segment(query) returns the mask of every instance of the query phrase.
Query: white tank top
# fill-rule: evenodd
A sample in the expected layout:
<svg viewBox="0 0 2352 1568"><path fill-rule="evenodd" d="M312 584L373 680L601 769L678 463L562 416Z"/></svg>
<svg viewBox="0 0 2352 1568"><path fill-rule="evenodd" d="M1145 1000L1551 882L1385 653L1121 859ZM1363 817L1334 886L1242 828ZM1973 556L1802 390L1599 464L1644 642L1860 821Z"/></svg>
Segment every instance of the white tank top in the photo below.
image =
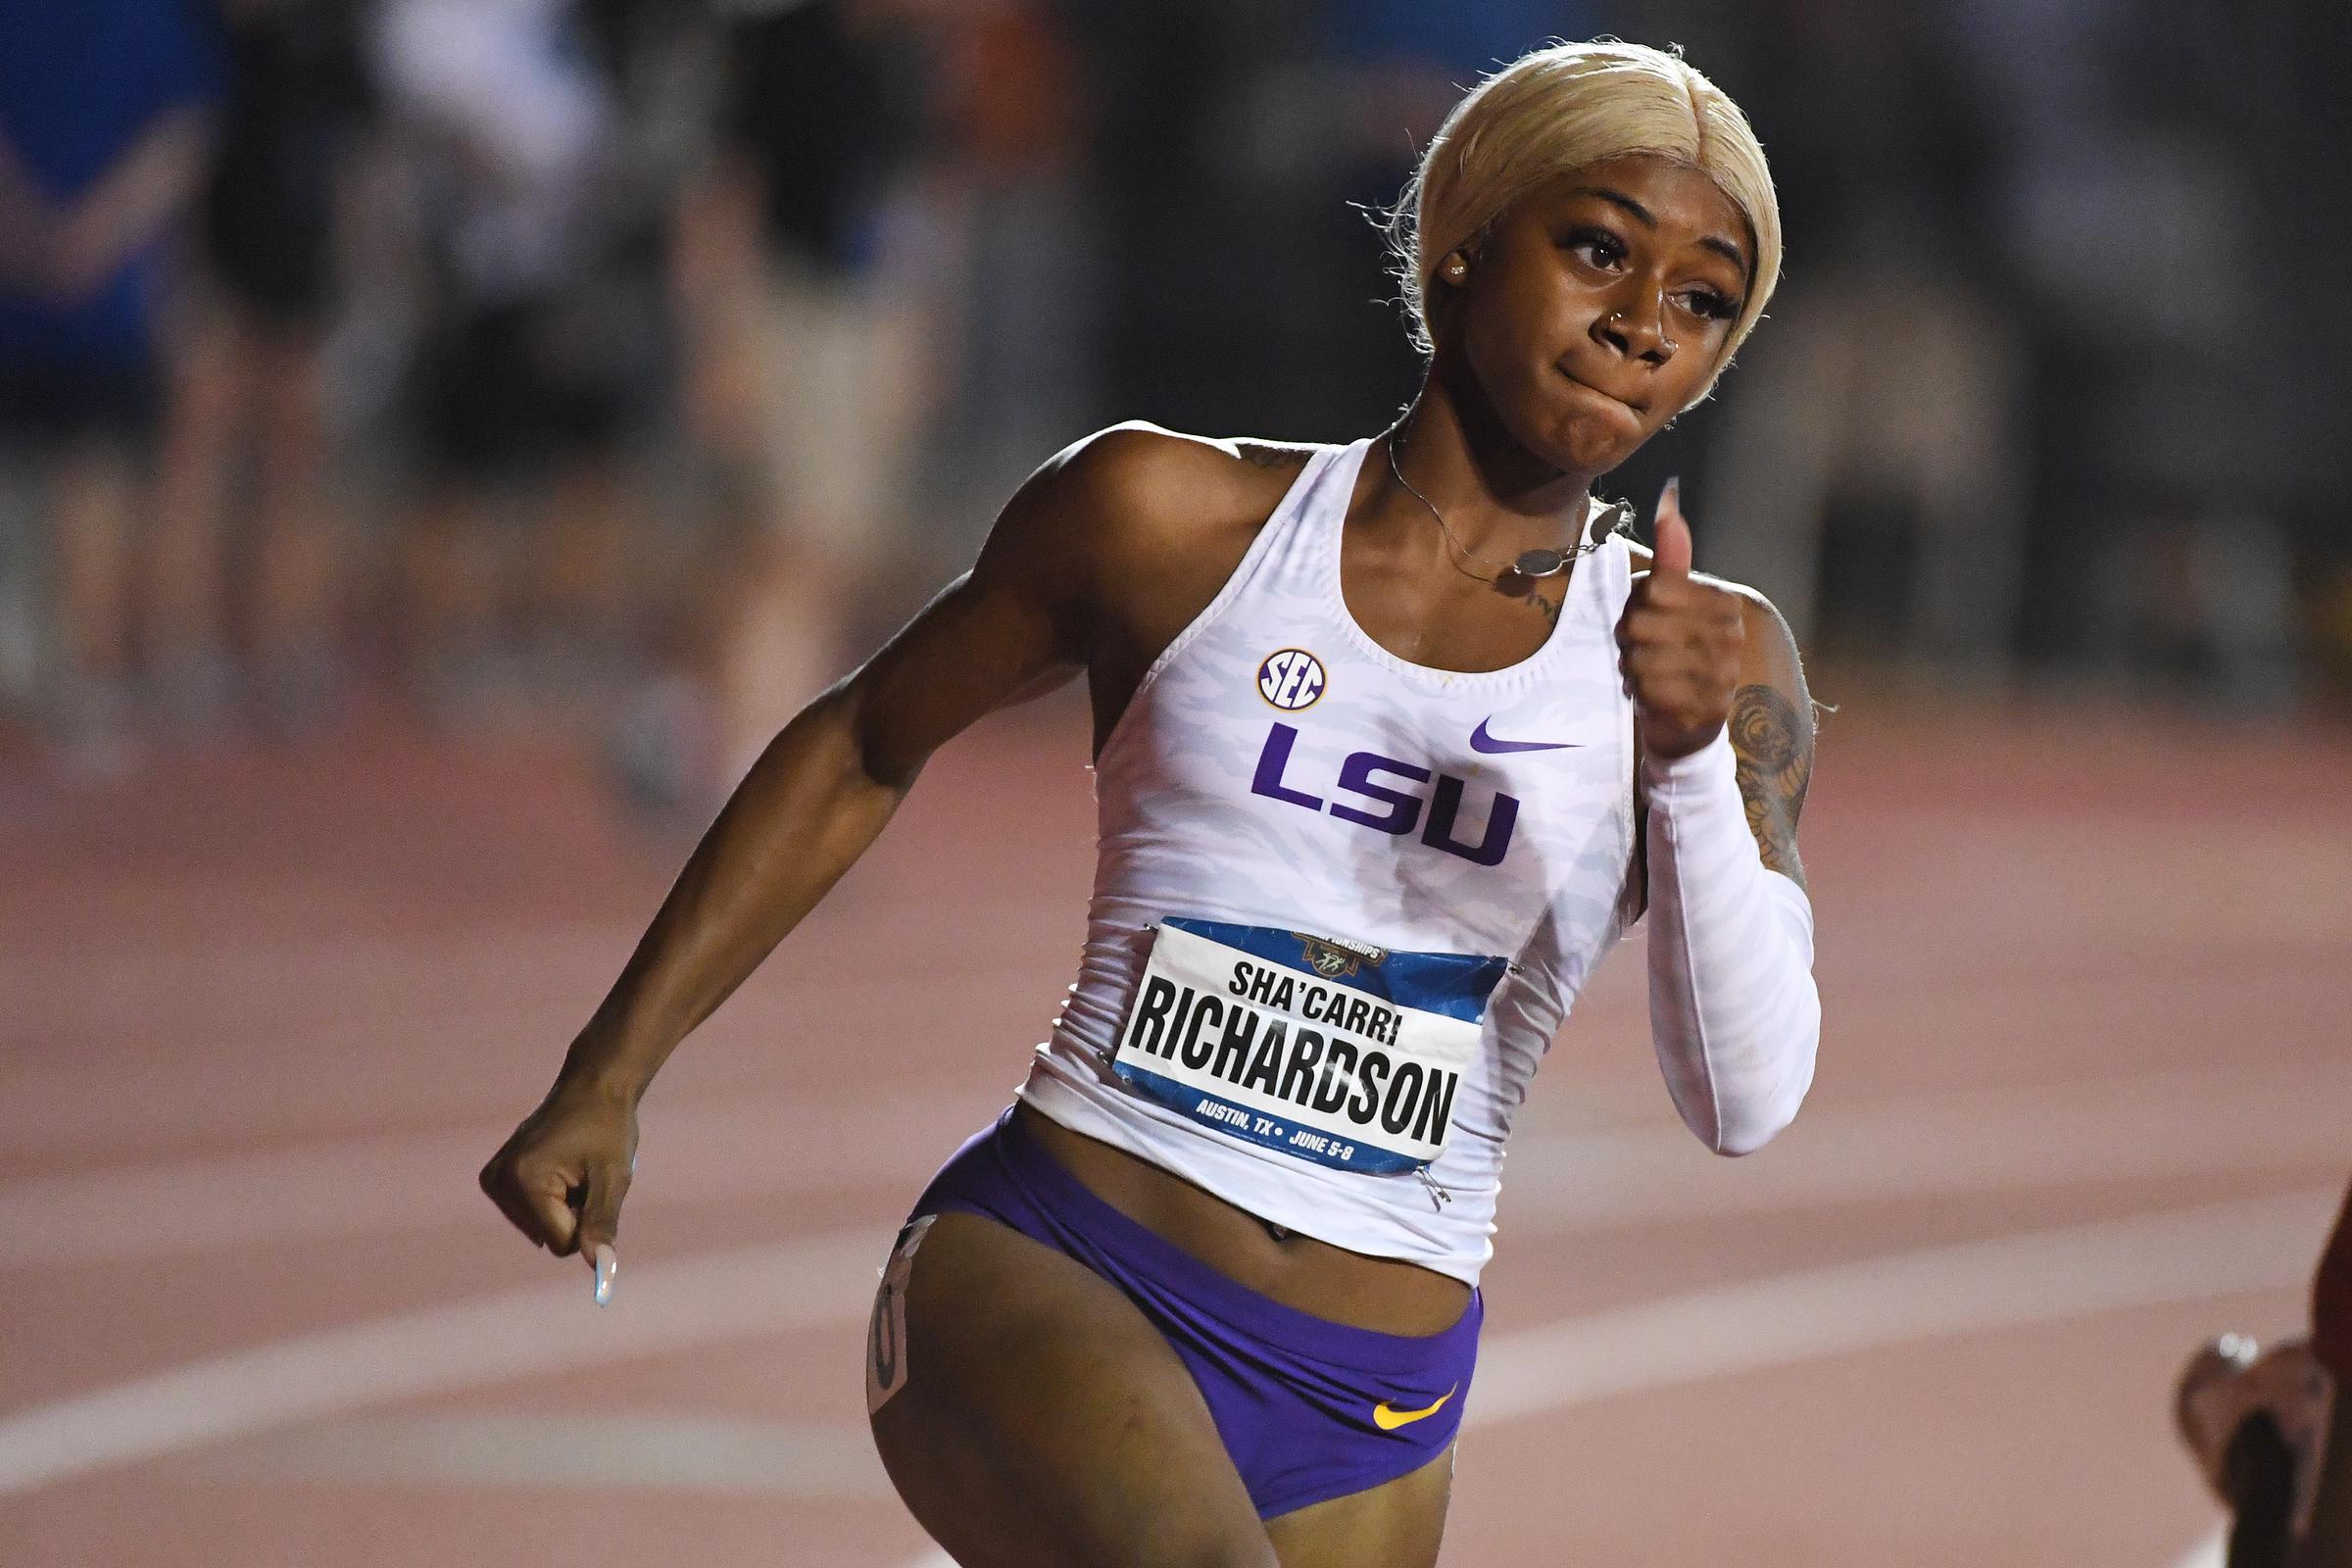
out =
<svg viewBox="0 0 2352 1568"><path fill-rule="evenodd" d="M1099 865L1080 975L1020 1095L1050 1119L1146 1159L1275 1225L1369 1255L1402 1258L1474 1284L1491 1251L1504 1142L1537 1066L1595 964L1626 928L1633 842L1633 708L1621 685L1613 631L1630 588L1631 557L1616 534L1575 564L1558 622L1538 653L1502 670L1463 674L1409 663L1380 647L1351 616L1341 595L1341 537L1368 441L1316 452L1217 596L1152 665L1098 758Z"/></svg>

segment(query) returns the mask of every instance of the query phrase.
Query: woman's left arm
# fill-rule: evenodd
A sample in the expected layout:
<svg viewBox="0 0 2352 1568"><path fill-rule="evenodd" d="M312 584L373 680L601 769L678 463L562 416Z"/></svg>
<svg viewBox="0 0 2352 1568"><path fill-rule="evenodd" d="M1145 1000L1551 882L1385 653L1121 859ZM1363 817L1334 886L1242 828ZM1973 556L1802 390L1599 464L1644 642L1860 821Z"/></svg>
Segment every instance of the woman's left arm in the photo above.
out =
<svg viewBox="0 0 2352 1568"><path fill-rule="evenodd" d="M1812 974L1813 923L1795 834L1813 759L1812 713L1793 641L1780 616L1761 598L1690 574L1690 537L1671 487L1661 499L1653 568L1638 581L1618 627L1622 666L1637 708L1644 808L1652 1044L1685 1124L1719 1153L1740 1154L1758 1150L1792 1119L1812 1080L1819 1041L1820 1002Z"/></svg>

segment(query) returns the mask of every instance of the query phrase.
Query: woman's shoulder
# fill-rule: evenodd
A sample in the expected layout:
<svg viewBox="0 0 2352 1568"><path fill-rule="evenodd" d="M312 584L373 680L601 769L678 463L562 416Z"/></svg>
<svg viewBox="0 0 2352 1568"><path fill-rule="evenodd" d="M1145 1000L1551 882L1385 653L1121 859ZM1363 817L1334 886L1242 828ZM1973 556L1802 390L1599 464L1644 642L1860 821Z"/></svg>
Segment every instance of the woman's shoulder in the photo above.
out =
<svg viewBox="0 0 2352 1568"><path fill-rule="evenodd" d="M1063 584L1070 595L1123 629L1136 648L1155 654L1215 595L1318 449L1309 445L1190 436L1142 421L1129 421L1097 432L1058 453L1034 474L998 527L1004 560Z"/></svg>
<svg viewBox="0 0 2352 1568"><path fill-rule="evenodd" d="M1153 534L1170 528L1190 534L1236 525L1253 527L1265 520L1319 448L1312 445L1249 438L1218 438L1176 432L1145 420L1130 420L1105 428L1080 440L1051 460L1039 476L1062 498L1085 505L1098 518Z"/></svg>

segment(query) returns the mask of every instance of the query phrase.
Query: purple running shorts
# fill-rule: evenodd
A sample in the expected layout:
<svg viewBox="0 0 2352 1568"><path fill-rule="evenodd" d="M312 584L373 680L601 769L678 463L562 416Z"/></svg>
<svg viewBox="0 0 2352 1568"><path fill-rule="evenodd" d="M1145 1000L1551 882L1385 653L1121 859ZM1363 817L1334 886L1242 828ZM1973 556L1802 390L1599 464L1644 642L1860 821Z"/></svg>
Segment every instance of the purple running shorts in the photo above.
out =
<svg viewBox="0 0 2352 1568"><path fill-rule="evenodd" d="M1271 1300L1215 1271L1100 1199L1034 1142L1011 1109L970 1140L939 1170L911 1212L910 1220L951 1210L989 1217L1080 1262L1121 1291L1156 1327L1194 1376L1224 1444L1262 1520L1366 1490L1412 1472L1440 1455L1455 1439L1474 1367L1484 1305L1477 1293L1455 1325L1430 1337L1399 1336L1328 1321Z"/></svg>

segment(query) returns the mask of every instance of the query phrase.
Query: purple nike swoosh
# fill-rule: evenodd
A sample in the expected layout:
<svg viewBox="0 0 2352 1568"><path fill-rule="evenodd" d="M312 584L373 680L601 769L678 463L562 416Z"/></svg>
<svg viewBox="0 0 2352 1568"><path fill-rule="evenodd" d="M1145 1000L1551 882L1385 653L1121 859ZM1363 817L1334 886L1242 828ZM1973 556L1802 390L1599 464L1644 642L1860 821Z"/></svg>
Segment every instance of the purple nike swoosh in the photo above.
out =
<svg viewBox="0 0 2352 1568"><path fill-rule="evenodd" d="M1557 743L1498 740L1491 736L1488 727L1490 720L1483 720L1470 738L1471 749L1482 754L1505 754L1575 748L1582 743L1567 742Z"/></svg>

